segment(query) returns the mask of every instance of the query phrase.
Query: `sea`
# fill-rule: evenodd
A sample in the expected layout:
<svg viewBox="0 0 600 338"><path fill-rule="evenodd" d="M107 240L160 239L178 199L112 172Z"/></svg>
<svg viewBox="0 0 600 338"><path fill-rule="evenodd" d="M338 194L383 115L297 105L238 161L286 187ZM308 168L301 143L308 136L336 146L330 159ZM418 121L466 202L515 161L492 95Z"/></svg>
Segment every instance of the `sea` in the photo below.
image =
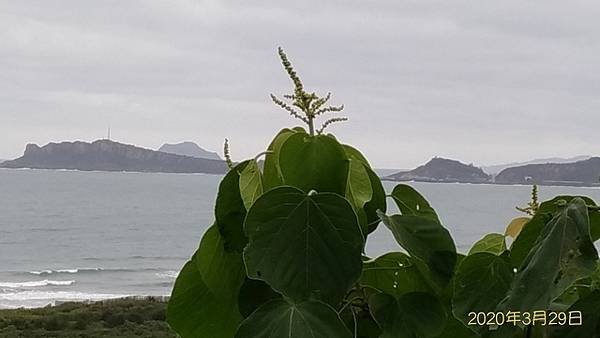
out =
<svg viewBox="0 0 600 338"><path fill-rule="evenodd" d="M204 232L212 224L215 196L221 175L105 172L88 172L57 170L26 170L0 169L0 308L39 307L66 301L86 301L132 296L168 296L178 272L197 247ZM503 232L510 219L523 215L514 208L530 201L531 186L510 185L409 183L427 198L453 236L459 251L466 252L474 242L490 232ZM385 252L400 250L389 230L382 224L368 239L366 253L373 258ZM543 200L559 194L586 195L600 201L600 189L579 187L540 187L540 195ZM390 192L395 183L385 182L386 189ZM390 207L392 213L398 209Z"/></svg>

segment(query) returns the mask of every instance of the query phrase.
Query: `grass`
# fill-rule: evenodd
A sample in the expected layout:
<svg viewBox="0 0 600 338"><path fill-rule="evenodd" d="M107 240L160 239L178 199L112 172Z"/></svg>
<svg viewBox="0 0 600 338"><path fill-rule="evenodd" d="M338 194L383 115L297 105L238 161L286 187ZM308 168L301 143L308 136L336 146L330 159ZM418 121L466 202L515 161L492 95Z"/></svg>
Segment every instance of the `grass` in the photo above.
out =
<svg viewBox="0 0 600 338"><path fill-rule="evenodd" d="M58 337L62 338L105 337L162 337L177 337L165 321L166 302L153 298L145 298L139 299L125 298L114 300L90 303L66 303L56 306L34 309L22 309L0 310L0 338L42 338Z"/></svg>

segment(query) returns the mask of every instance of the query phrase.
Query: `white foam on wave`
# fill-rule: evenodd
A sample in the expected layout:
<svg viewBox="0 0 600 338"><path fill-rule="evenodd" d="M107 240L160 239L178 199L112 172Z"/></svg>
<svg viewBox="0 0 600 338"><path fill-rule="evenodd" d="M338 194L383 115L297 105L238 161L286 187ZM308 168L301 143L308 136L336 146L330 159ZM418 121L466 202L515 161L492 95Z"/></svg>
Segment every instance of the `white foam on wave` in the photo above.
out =
<svg viewBox="0 0 600 338"><path fill-rule="evenodd" d="M0 294L0 308L21 308L19 307L30 308L43 307L49 305L53 305L57 302L74 301L98 301L108 299L113 299L126 297L130 295L118 294L110 294L92 293L74 292L58 291L54 292L50 291L35 291L30 290L26 291L13 293Z"/></svg>
<svg viewBox="0 0 600 338"><path fill-rule="evenodd" d="M154 274L157 276L157 277L167 279L176 279L179 273L178 271L165 271L167 272L162 272Z"/></svg>
<svg viewBox="0 0 600 338"><path fill-rule="evenodd" d="M72 269L66 269L48 270L32 271L28 272L31 274L38 275L44 275L57 274L64 273L69 274L73 274L81 272L86 272L101 271L105 269L101 268L74 268Z"/></svg>
<svg viewBox="0 0 600 338"><path fill-rule="evenodd" d="M54 280L43 280L41 281L36 281L14 282L0 282L0 287L7 288L22 288L33 287L54 286L69 286L76 282L73 280L56 281Z"/></svg>

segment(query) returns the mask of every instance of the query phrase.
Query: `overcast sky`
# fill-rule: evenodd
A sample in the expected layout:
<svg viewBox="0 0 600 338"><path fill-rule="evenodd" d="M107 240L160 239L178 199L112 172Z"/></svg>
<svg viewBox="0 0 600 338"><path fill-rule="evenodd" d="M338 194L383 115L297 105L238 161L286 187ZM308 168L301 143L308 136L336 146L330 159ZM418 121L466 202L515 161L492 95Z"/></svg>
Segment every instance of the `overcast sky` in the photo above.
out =
<svg viewBox="0 0 600 338"><path fill-rule="evenodd" d="M405 168L416 166L436 155L482 165L553 156L597 155L600 138L600 4L596 1L366 1L362 0L316 1L200 1L37 1L0 1L0 158L20 157L26 144L68 140L93 140L104 137L110 124L114 140L157 149L162 143L191 140L210 150L221 152L223 139L229 137L234 159L243 159L264 150L272 136L282 127L294 126L297 122L271 103L268 93L288 93L292 86L277 60L276 47L284 46L308 90L333 93L332 104L344 103L349 122L329 128L344 142L359 147L376 167Z"/></svg>

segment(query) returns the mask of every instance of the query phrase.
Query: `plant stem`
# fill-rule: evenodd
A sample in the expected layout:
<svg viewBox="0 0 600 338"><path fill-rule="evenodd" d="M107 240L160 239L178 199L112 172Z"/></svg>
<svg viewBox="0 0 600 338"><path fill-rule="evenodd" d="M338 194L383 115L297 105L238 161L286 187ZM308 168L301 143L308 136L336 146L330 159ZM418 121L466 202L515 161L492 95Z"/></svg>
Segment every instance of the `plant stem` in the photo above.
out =
<svg viewBox="0 0 600 338"><path fill-rule="evenodd" d="M314 118L310 116L308 116L308 123L310 136L314 136Z"/></svg>

